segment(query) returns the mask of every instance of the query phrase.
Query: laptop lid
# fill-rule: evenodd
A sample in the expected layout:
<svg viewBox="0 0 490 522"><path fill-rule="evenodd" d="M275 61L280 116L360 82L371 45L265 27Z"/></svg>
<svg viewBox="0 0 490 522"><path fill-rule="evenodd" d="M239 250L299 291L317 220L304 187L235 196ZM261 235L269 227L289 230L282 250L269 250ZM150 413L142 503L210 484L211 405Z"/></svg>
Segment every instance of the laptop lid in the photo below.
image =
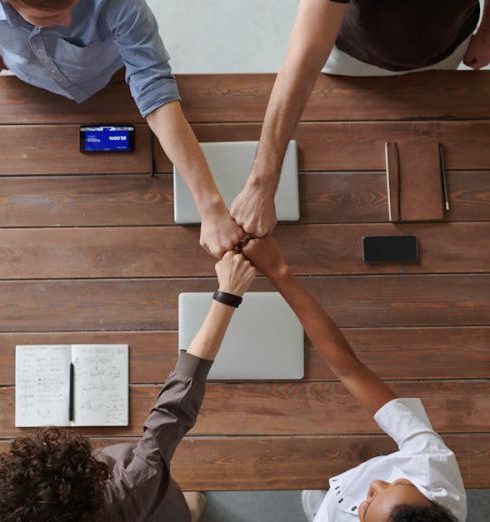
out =
<svg viewBox="0 0 490 522"><path fill-rule="evenodd" d="M228 208L244 186L249 175L252 167L258 142L252 141L247 142L213 142L200 144L217 186ZM297 146L296 141L290 141L284 159L277 191L275 197L276 212L278 221L296 221L300 219L299 202L297 153ZM177 224L187 224L200 223L201 220L191 194L178 170L174 167L173 175L174 187L174 219Z"/></svg>
<svg viewBox="0 0 490 522"><path fill-rule="evenodd" d="M301 379L304 375L304 336L301 324L289 306L278 292L249 292L244 295L243 302L234 314L208 378L212 380L260 380ZM187 349L201 326L210 308L212 301L212 293L180 293L179 298L179 349Z"/></svg>

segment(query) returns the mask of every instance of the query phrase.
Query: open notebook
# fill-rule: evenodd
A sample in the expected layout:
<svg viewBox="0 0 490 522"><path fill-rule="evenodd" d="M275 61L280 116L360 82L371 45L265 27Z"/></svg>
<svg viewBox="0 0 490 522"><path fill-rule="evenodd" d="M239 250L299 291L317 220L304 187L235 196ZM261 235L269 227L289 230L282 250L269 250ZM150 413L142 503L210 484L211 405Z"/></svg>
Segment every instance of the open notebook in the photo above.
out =
<svg viewBox="0 0 490 522"><path fill-rule="evenodd" d="M128 426L128 345L17 345L16 350L16 376L15 399L16 427L63 426ZM70 378L70 368L73 363L73 379ZM72 421L70 421L70 401L72 406ZM73 400L69 401L71 388Z"/></svg>

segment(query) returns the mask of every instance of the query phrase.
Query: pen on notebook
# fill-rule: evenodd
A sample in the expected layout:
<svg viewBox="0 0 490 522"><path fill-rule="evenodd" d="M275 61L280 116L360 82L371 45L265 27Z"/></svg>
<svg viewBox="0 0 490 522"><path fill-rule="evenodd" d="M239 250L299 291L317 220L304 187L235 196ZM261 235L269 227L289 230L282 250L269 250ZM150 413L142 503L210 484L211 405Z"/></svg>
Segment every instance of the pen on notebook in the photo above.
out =
<svg viewBox="0 0 490 522"><path fill-rule="evenodd" d="M69 384L70 382L69 395L69 420L70 422L74 420L74 374L75 370L74 365L72 362L70 365L70 377Z"/></svg>

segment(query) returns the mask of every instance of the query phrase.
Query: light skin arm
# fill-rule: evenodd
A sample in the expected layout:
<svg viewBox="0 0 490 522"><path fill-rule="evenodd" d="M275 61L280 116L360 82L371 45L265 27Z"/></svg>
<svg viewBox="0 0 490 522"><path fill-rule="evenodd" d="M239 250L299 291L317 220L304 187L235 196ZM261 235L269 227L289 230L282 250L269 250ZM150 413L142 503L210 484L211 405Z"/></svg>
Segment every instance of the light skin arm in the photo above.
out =
<svg viewBox="0 0 490 522"><path fill-rule="evenodd" d="M214 257L221 258L225 252L231 250L240 240L243 236L243 231L231 217L220 195L195 135L185 117L179 102L171 102L160 107L147 116L148 124L159 140L162 147L172 163L178 168L191 192L202 221L200 243Z"/></svg>
<svg viewBox="0 0 490 522"><path fill-rule="evenodd" d="M298 13L291 36L285 60L275 82L265 116L256 157L252 170L245 187L232 203L231 214L246 232L258 237L271 233L277 223L274 202L274 198L287 145L297 125L317 78L331 51L338 34L347 5L324 0L301 0Z"/></svg>
<svg viewBox="0 0 490 522"><path fill-rule="evenodd" d="M194 338L187 352L202 359L210 360L214 360L216 356L234 312L235 308L213 300L210 310L199 331ZM217 263L215 267L218 278L219 286L220 291L242 296L245 291L249 288L255 277L256 272L253 266L244 258L242 254L235 254L232 252L227 252L221 260Z"/></svg>
<svg viewBox="0 0 490 522"><path fill-rule="evenodd" d="M490 13L489 0L485 0L484 5L484 9L481 22L478 30L472 38L462 63L474 69L479 69L486 66L490 63Z"/></svg>
<svg viewBox="0 0 490 522"><path fill-rule="evenodd" d="M348 342L332 320L316 300L292 273L275 241L268 237L250 241L243 249L244 254L260 272L267 276L291 307L299 319L312 343L325 359L331 369L351 394L358 401L373 415L385 404L396 397L395 393L373 372L358 360Z"/></svg>

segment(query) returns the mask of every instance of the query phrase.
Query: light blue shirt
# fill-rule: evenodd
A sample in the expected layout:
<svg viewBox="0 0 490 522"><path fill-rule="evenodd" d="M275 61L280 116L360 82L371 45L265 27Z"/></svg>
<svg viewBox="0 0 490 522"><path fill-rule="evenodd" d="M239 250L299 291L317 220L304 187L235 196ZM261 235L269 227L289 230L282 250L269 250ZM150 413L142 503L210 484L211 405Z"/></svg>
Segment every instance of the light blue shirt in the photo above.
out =
<svg viewBox="0 0 490 522"><path fill-rule="evenodd" d="M169 64L169 56L160 37L156 20L145 0L80 0L72 12L72 21L69 27L58 26L43 28L33 26L25 21L9 4L0 3L0 53L5 64L12 73L25 82L69 98L80 103L99 91L108 83L115 72L125 66L126 70L126 79L139 110L143 117L168 102L180 100L178 89Z"/></svg>

